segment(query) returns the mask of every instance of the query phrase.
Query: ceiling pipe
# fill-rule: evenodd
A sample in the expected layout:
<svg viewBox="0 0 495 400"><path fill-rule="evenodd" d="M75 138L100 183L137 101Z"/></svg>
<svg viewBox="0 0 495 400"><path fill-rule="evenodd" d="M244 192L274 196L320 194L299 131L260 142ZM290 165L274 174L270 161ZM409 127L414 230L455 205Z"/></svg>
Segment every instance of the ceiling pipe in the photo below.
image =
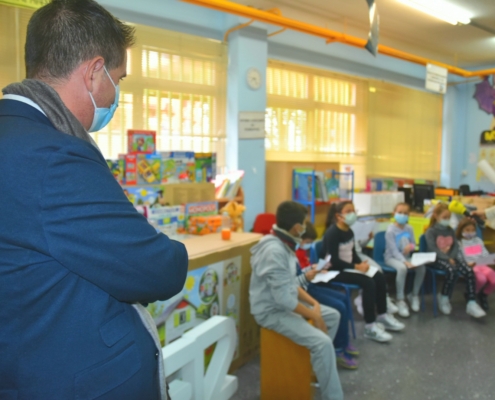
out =
<svg viewBox="0 0 495 400"><path fill-rule="evenodd" d="M242 5L226 0L181 0L181 1L227 13L233 14L242 17L296 31L325 39L327 43L334 42L338 42L355 47L364 48L367 40L356 37L343 34L343 33L320 27L285 17L277 13L261 10L251 7ZM470 71L433 60L398 50L388 46L378 45L378 53L421 65L433 64L447 69L449 73L467 78L476 77L483 77L491 74L495 74L495 68L476 71Z"/></svg>

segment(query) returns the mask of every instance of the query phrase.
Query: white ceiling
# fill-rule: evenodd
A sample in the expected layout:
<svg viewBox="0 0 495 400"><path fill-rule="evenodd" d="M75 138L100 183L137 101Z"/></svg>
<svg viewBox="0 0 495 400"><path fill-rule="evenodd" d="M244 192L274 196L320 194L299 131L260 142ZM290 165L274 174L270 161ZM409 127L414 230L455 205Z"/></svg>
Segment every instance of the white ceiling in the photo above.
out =
<svg viewBox="0 0 495 400"><path fill-rule="evenodd" d="M418 55L461 67L489 65L495 64L495 0L450 0L450 2L471 12L473 23L484 27L491 32L472 25L462 26L454 26L415 10L394 0L375 0L380 17L380 44L386 45ZM369 25L368 5L365 0L233 0L238 3L264 9L276 7L280 9L284 16L364 38L368 37Z"/></svg>

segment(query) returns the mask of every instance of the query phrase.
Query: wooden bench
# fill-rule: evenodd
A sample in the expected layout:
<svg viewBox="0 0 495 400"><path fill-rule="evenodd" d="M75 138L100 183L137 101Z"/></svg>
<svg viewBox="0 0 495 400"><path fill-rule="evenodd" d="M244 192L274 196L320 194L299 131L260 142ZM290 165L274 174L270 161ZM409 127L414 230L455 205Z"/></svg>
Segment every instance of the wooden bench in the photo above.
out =
<svg viewBox="0 0 495 400"><path fill-rule="evenodd" d="M311 384L313 376L309 350L304 347L298 345L289 339L269 329L261 328L260 346L261 394L261 400L313 400L313 388Z"/></svg>

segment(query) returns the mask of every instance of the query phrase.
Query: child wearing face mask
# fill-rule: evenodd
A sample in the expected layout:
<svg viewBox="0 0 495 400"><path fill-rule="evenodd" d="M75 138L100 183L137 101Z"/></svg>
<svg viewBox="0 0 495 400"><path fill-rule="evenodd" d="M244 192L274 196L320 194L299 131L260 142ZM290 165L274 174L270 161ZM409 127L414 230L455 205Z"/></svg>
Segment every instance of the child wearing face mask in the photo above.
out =
<svg viewBox="0 0 495 400"><path fill-rule="evenodd" d="M381 272L376 272L372 278L364 274L369 270L369 264L361 260L356 252L353 232L350 228L357 220L353 203L348 201L332 203L327 219L331 224L325 233L320 258L325 258L327 254L331 256L331 269L340 271L339 275L327 284L331 286L332 282L337 282L358 285L362 290L364 318L366 323L364 337L380 342L390 341L393 336L384 330L399 331L404 329L404 324L396 320L392 315L387 313L386 288L385 278Z"/></svg>
<svg viewBox="0 0 495 400"><path fill-rule="evenodd" d="M488 311L489 307L487 296L495 291L495 271L487 265L475 265L480 258L489 254L484 244L482 239L477 236L475 223L472 219L466 218L459 223L456 233L457 238L460 242L465 258L469 266L473 268L476 282L476 290L481 307L486 311Z"/></svg>
<svg viewBox="0 0 495 400"><path fill-rule="evenodd" d="M447 273L441 293L438 297L439 308L441 312L447 315L451 313L451 305L449 300L456 278L456 274L464 276L466 284L466 298L467 300L466 313L476 318L482 317L486 315L482 308L475 302L475 279L473 270L469 267L464 258L462 250L457 242L454 230L450 226L450 220L451 214L446 203L440 203L435 206L432 214L429 227L425 234L428 250L437 254L437 258L434 267L442 270Z"/></svg>
<svg viewBox="0 0 495 400"><path fill-rule="evenodd" d="M412 227L408 224L410 209L408 203L398 203L394 210L394 216L395 222L388 227L385 236L386 242L385 259L385 263L396 270L396 280L397 300L398 314L402 317L409 317L409 308L405 300L404 290L405 286L408 269L414 268L415 275L412 293L408 298L411 308L414 312L418 312L420 307L419 294L424 278L426 270L425 266L413 267L410 261L412 254L416 247L416 243Z"/></svg>

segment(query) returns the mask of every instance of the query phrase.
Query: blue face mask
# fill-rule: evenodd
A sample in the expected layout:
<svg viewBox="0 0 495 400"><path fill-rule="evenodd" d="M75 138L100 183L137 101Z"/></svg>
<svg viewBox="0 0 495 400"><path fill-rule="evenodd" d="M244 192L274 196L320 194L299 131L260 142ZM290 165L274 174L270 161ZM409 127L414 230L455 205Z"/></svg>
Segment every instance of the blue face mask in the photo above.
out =
<svg viewBox="0 0 495 400"><path fill-rule="evenodd" d="M448 219L443 219L439 221L439 224L444 227L449 227L450 225L450 220Z"/></svg>
<svg viewBox="0 0 495 400"><path fill-rule="evenodd" d="M345 224L349 226L352 226L357 220L357 216L355 212L351 212L344 215Z"/></svg>
<svg viewBox="0 0 495 400"><path fill-rule="evenodd" d="M406 214L399 213L395 213L394 217L396 222L401 225L403 225L407 224L408 220L409 220L409 216Z"/></svg>
<svg viewBox="0 0 495 400"><path fill-rule="evenodd" d="M98 108L90 91L89 94L95 108L94 114L93 121L90 128L89 128L88 132L94 132L98 131L102 129L109 123L113 116L118 106L119 99L120 89L119 85L115 85L105 66L104 69L107 75L115 89L115 98L113 104L108 108Z"/></svg>

